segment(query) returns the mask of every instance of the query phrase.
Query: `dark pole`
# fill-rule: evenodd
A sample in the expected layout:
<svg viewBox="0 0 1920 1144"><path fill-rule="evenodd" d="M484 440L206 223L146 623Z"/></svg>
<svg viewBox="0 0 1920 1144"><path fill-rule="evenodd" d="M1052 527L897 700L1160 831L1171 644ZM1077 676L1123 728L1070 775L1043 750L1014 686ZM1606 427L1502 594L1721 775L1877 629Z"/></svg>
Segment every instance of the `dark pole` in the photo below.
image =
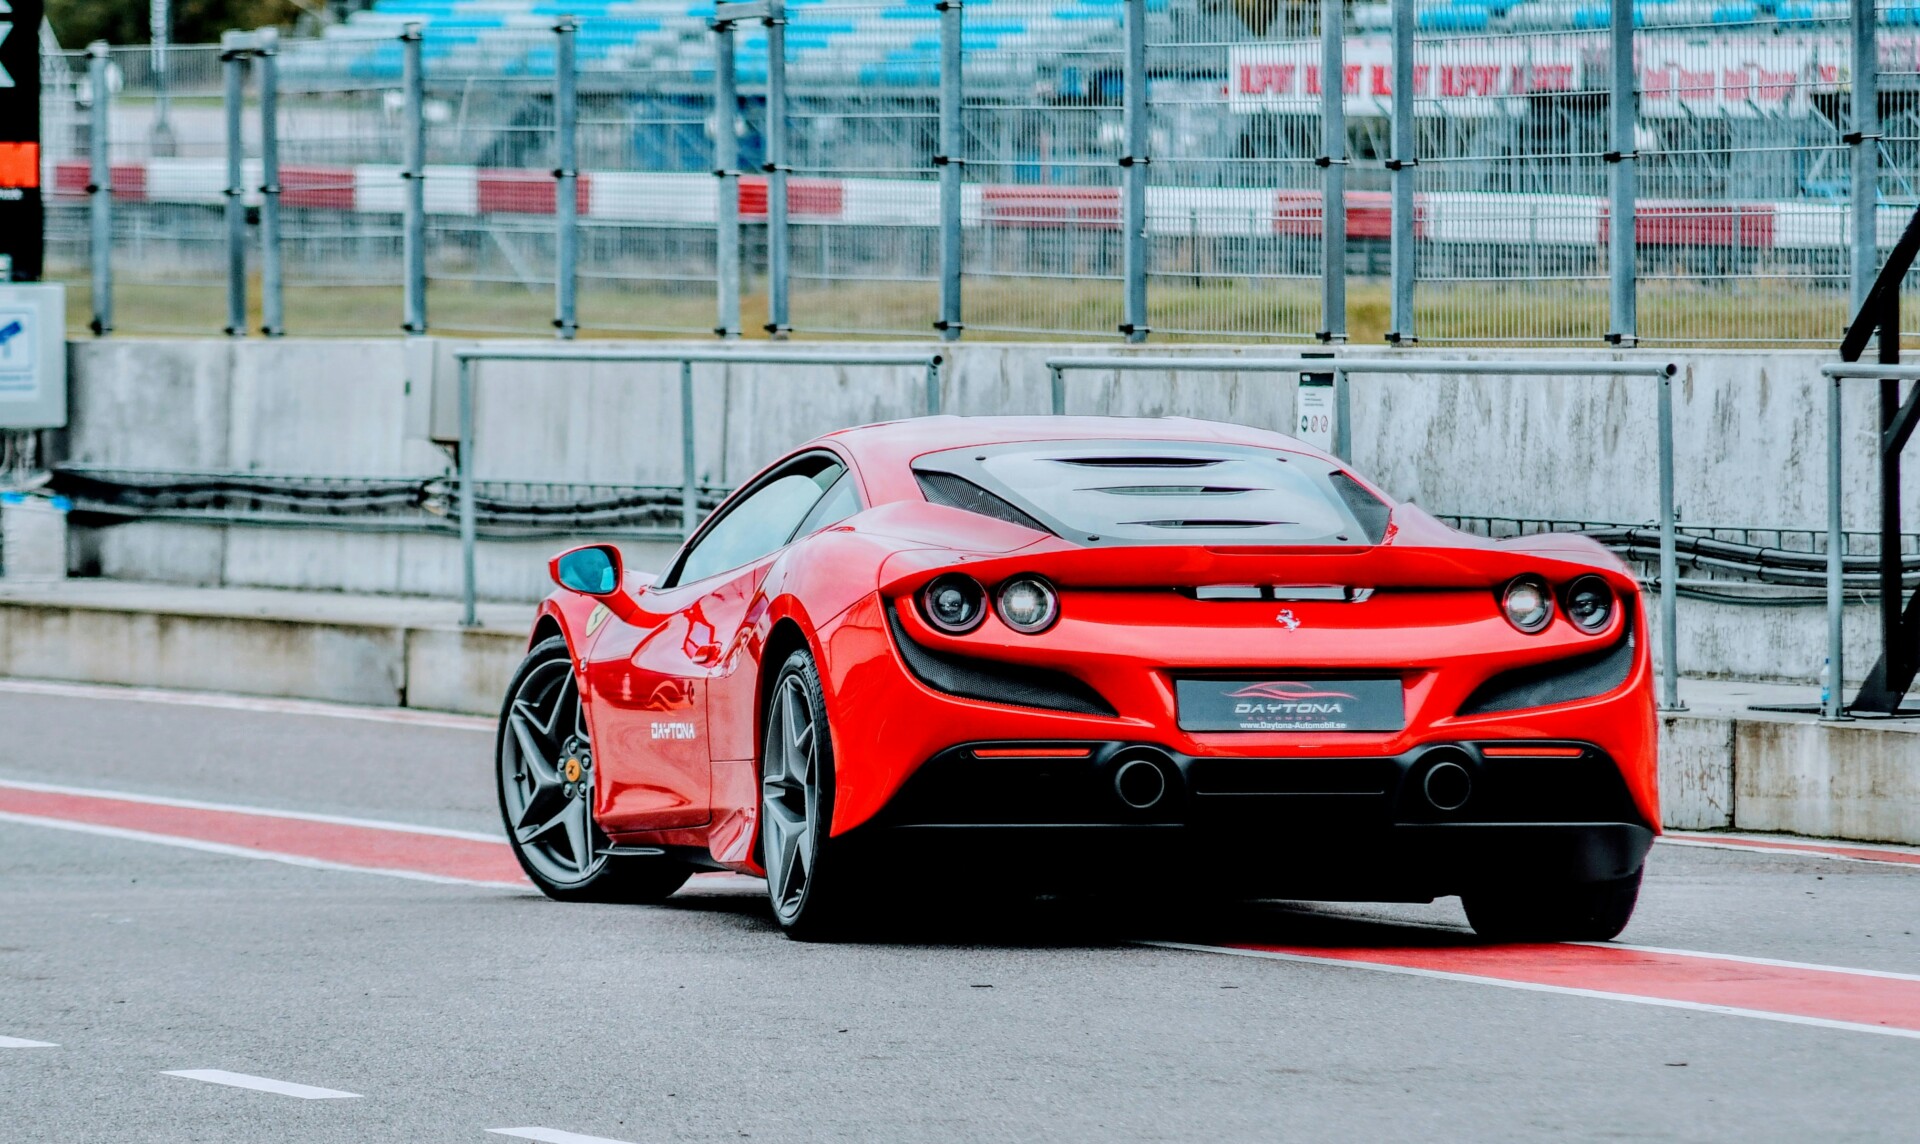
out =
<svg viewBox="0 0 1920 1144"><path fill-rule="evenodd" d="M1911 678L1908 650L1900 637L1903 600L1900 544L1901 500L1900 492L1902 443L1888 439L1900 409L1900 382L1884 378L1880 384L1881 441L1880 446L1881 513L1880 562L1883 662L1882 679L1904 693L1904 682ZM1898 363L1900 355L1898 294L1888 293L1882 296L1878 316L1878 361L1883 364ZM1900 695L1890 695L1890 710L1898 710Z"/></svg>

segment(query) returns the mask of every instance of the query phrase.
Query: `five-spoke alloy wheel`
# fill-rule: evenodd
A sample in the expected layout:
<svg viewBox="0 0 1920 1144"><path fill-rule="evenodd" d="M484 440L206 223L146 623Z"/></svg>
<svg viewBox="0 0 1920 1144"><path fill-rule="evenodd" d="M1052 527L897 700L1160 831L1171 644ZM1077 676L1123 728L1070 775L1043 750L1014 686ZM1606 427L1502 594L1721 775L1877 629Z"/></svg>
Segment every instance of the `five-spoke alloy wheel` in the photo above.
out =
<svg viewBox="0 0 1920 1144"><path fill-rule="evenodd" d="M500 804L507 833L520 864L537 886L550 897L566 900L660 901L679 888L692 871L665 855L618 855L593 820L594 765L591 743L576 676L564 638L552 637L533 647L510 684L497 735L497 766Z"/></svg>
<svg viewBox="0 0 1920 1144"><path fill-rule="evenodd" d="M832 860L838 856L829 837L833 799L833 753L819 677L810 652L795 651L784 664L767 699L763 752L760 836L761 861L767 873L769 900L776 919L788 936L804 941L833 937L841 928L847 874Z"/></svg>

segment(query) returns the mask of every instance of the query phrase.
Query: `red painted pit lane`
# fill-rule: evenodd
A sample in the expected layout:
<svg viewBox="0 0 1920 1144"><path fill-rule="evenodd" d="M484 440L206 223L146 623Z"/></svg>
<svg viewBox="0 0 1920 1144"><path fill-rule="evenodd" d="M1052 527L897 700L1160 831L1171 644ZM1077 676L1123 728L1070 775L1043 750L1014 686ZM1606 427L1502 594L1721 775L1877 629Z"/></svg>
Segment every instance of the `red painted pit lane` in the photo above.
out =
<svg viewBox="0 0 1920 1144"><path fill-rule="evenodd" d="M288 856L377 871L400 871L466 881L525 885L527 880L504 840L492 842L391 828L351 825L280 816L253 808L218 809L177 806L101 795L43 791L0 784L0 812L231 846L270 855Z"/></svg>
<svg viewBox="0 0 1920 1144"><path fill-rule="evenodd" d="M1833 967L1781 964L1687 952L1650 950L1624 946L1566 944L1355 949L1231 943L1217 948L1221 951L1439 975L1488 983L1605 995L1618 999L1668 1003L1845 1024L1920 1035L1920 978Z"/></svg>
<svg viewBox="0 0 1920 1144"><path fill-rule="evenodd" d="M1207 946L1153 942L1188 949L1439 977L1488 985L1566 993L1920 1037L1920 977L1617 945L1476 945L1364 948L1245 944ZM178 839L370 871L422 875L474 883L525 885L526 880L505 843L416 831L401 824L354 824L283 815L260 808L170 804L137 796L41 789L0 782L0 813L38 820L128 831L162 840Z"/></svg>

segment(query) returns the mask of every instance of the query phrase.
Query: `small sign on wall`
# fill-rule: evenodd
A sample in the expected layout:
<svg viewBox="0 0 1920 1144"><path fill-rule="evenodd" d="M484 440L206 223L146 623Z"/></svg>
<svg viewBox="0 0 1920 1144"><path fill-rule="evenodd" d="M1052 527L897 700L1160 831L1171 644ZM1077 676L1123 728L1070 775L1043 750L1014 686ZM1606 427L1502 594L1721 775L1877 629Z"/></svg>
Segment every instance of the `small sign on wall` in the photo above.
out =
<svg viewBox="0 0 1920 1144"><path fill-rule="evenodd" d="M0 429L64 428L67 420L67 385L64 334L65 289L61 284L0 284Z"/></svg>
<svg viewBox="0 0 1920 1144"><path fill-rule="evenodd" d="M1331 453L1334 447L1334 430L1336 411L1334 377L1332 373L1301 373L1296 398L1296 419L1294 436L1317 449Z"/></svg>

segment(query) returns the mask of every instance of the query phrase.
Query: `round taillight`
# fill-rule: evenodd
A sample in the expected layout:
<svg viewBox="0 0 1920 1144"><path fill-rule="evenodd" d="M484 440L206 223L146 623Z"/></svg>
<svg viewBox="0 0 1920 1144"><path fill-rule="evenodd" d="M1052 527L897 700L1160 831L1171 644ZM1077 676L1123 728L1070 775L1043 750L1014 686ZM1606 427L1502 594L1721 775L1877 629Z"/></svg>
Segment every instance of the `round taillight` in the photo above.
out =
<svg viewBox="0 0 1920 1144"><path fill-rule="evenodd" d="M962 634L979 626L986 613L985 591L978 582L968 576L950 573L934 580L921 591L919 598L922 614L933 627L951 634Z"/></svg>
<svg viewBox="0 0 1920 1144"><path fill-rule="evenodd" d="M1057 593L1047 581L1036 576L1022 575L1002 583L997 596L998 614L1003 622L1016 631L1026 634L1036 634L1052 626L1059 617L1059 603Z"/></svg>
<svg viewBox="0 0 1920 1144"><path fill-rule="evenodd" d="M1604 630L1612 620L1616 606L1615 596L1610 586L1600 576L1588 575L1575 580L1565 591L1565 607L1569 619L1582 631L1591 634Z"/></svg>
<svg viewBox="0 0 1920 1144"><path fill-rule="evenodd" d="M1545 629L1552 620L1554 608L1553 596L1544 581L1532 576L1522 576L1508 583L1501 593L1502 610L1507 620L1522 633L1535 634Z"/></svg>

